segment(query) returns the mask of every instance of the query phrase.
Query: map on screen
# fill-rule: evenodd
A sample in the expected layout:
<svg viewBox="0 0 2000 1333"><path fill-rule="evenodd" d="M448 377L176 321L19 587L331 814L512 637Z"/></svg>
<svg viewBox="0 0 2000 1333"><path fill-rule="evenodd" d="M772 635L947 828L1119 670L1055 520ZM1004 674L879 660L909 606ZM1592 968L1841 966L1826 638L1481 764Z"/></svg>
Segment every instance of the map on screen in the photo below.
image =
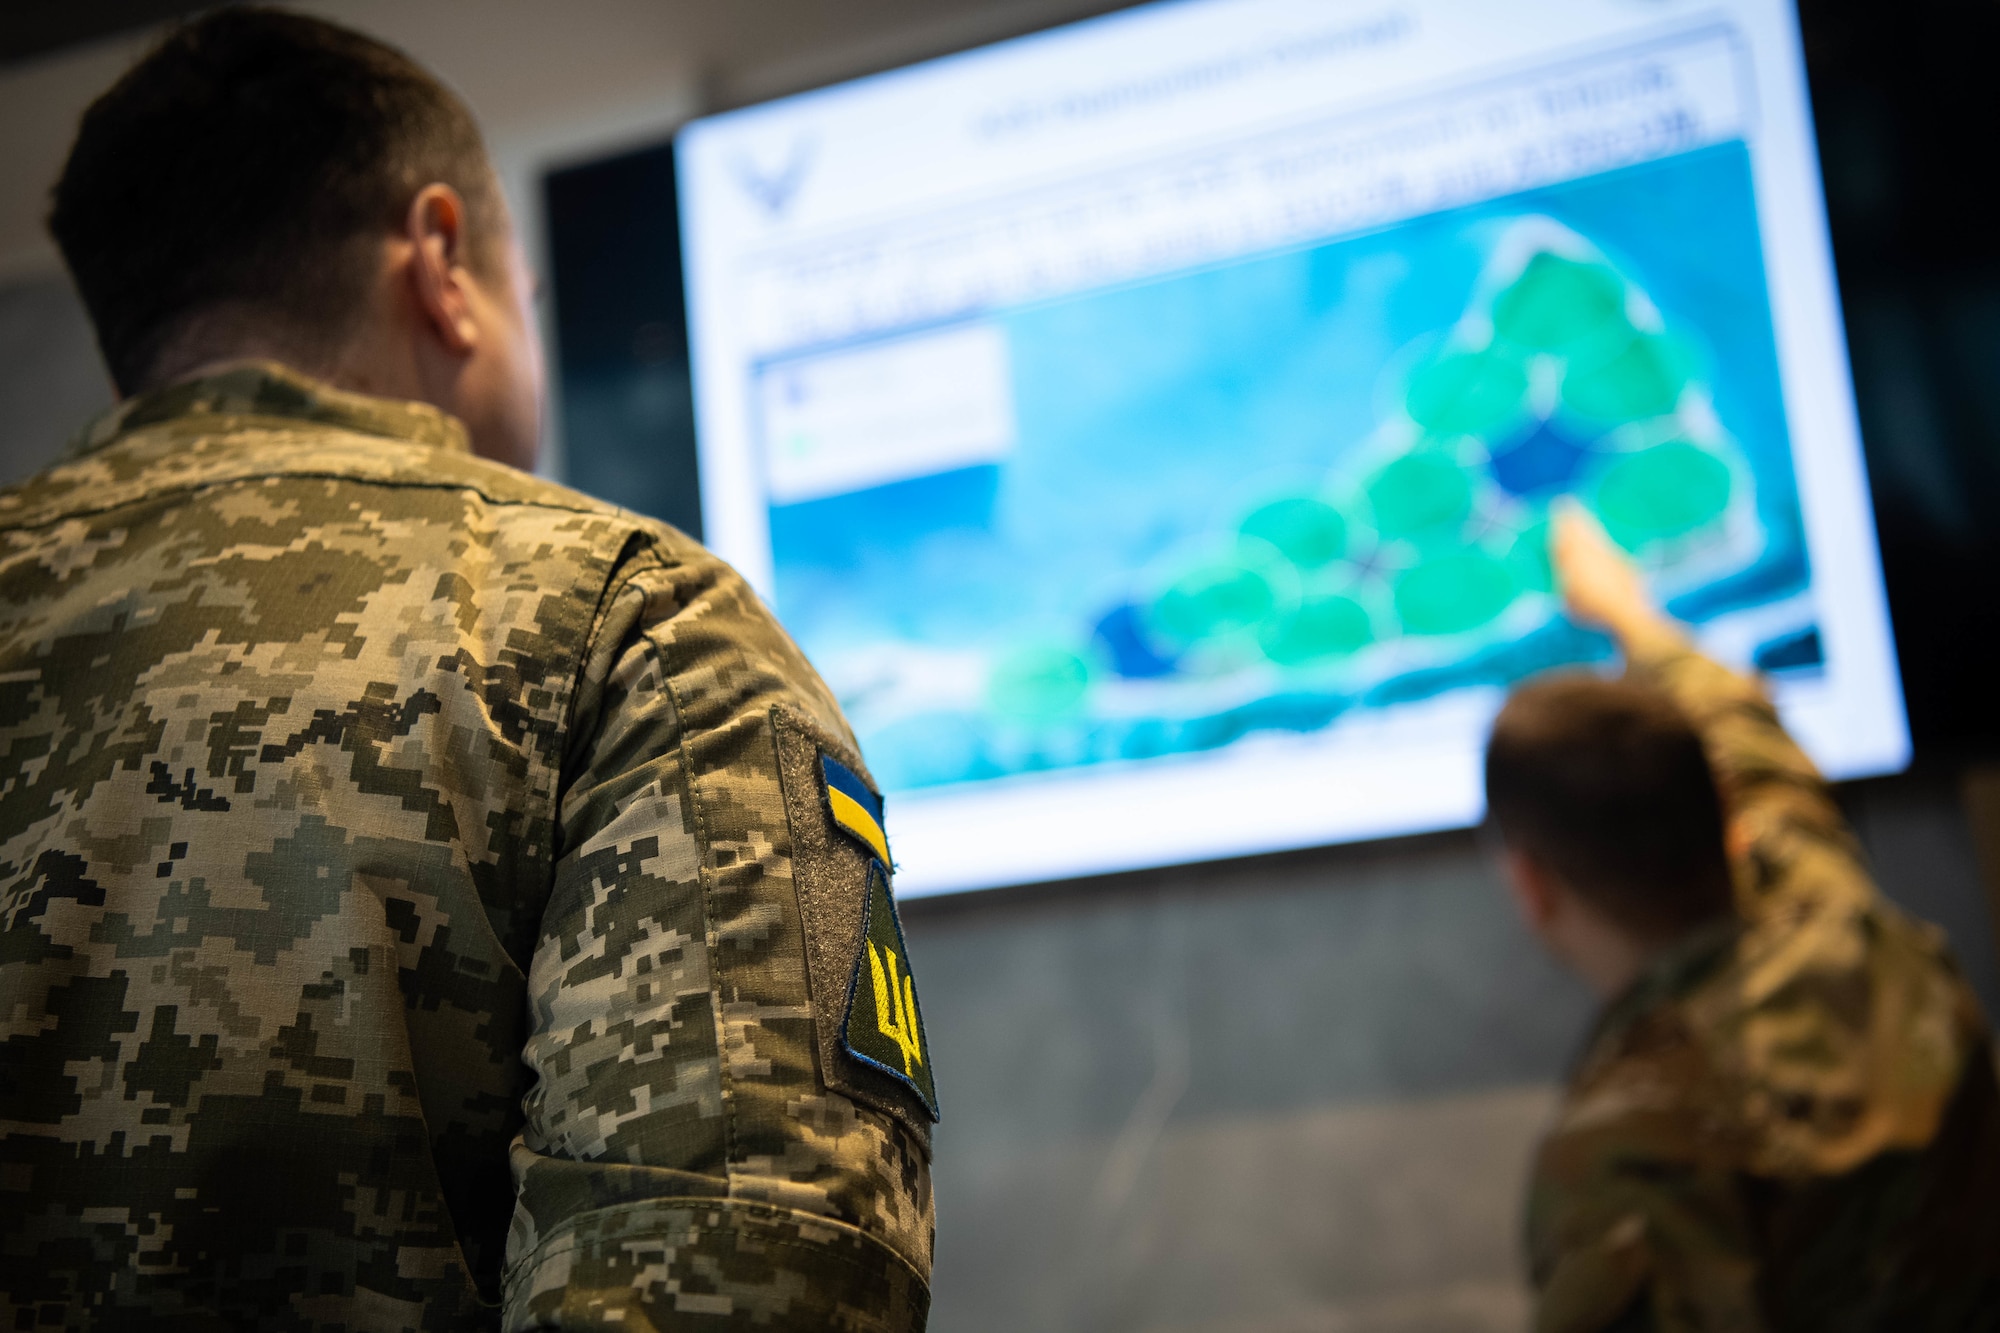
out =
<svg viewBox="0 0 2000 1333"><path fill-rule="evenodd" d="M681 156L706 521L716 546L752 578L839 696L885 795L905 893L981 886L1461 824L1477 818L1479 744L1506 685L1552 666L1607 662L1610 644L1562 616L1545 552L1552 506L1591 511L1713 653L1771 674L1790 718L1825 765L1847 774L1899 767L1907 746L1876 567L1788 8L1769 0L1724 6L1545 0L1500 30L1473 0L1387 5L1198 0L1160 5L701 123L685 133Z"/></svg>

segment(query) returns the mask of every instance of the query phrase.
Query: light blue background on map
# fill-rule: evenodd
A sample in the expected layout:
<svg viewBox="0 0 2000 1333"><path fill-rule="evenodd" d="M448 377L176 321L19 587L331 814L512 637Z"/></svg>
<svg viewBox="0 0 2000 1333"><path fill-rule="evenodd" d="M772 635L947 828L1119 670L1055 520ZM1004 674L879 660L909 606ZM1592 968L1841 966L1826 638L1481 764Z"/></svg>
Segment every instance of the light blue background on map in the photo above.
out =
<svg viewBox="0 0 2000 1333"><path fill-rule="evenodd" d="M778 614L809 654L829 663L855 647L884 644L998 652L1034 644L1088 653L1093 626L1157 566L1213 534L1221 541L1258 498L1323 477L1396 410L1394 371L1410 346L1459 322L1496 237L1511 219L1540 214L1585 236L1650 296L1672 327L1691 329L1705 349L1716 412L1752 469L1767 549L1753 569L1684 597L1672 609L1692 620L1799 591L1807 576L1746 147L1739 142L1395 225L1373 234L990 315L1004 327L1012 359L1018 444L1008 461L770 510ZM1028 726L971 708L870 727L868 699L847 698L872 766L887 789L980 779L1022 770L1215 747L1259 728L1314 730L1350 707L1513 678L1551 662L1601 655L1602 644L1560 622L1450 668L1384 684L1363 699L1289 693L1191 721L1080 716Z"/></svg>

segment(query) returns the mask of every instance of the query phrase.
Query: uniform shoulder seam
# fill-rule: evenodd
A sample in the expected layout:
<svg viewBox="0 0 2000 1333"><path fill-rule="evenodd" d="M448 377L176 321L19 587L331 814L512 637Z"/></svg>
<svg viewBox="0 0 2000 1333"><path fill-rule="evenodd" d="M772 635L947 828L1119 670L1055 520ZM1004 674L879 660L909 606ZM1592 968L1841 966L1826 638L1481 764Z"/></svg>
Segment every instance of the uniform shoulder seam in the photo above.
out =
<svg viewBox="0 0 2000 1333"><path fill-rule="evenodd" d="M623 507L576 493L573 499L529 496L508 497L496 494L473 479L416 479L360 476L331 469L283 469L172 484L144 493L145 500L182 495L190 495L227 486L281 479L332 481L395 490L467 491L491 506L569 513L629 521L635 529L652 529L661 523ZM76 506L51 505L19 522L0 516L0 530L29 531L77 519L108 514L136 502L137 497L112 503Z"/></svg>
<svg viewBox="0 0 2000 1333"><path fill-rule="evenodd" d="M563 734L567 741L576 726L576 709L582 693L583 680L598 649L612 607L643 575L670 571L681 563L667 557L649 532L642 527L628 534L618 554L611 562L611 572L599 592L588 632L582 644L564 713ZM659 647L644 631L643 624L639 630L656 656L660 655Z"/></svg>

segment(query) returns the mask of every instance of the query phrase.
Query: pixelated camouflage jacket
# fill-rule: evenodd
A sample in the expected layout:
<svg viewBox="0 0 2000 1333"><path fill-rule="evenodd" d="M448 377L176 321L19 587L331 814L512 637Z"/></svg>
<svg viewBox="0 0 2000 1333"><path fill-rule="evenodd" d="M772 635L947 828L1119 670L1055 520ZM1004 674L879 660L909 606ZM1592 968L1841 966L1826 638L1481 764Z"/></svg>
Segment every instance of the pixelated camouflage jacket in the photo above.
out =
<svg viewBox="0 0 2000 1333"><path fill-rule="evenodd" d="M505 1327L912 1330L924 1326L933 1229L928 1104L836 1042L872 864L830 833L805 751L865 773L839 710L805 661L735 572L676 531L470 455L462 427L432 409L336 393L274 366L245 365L125 403L44 474L0 494L0 1286L9 1326L392 1330Z"/></svg>
<svg viewBox="0 0 2000 1333"><path fill-rule="evenodd" d="M2000 1327L2000 1105L1985 1022L1935 930L1903 916L1877 894L1858 845L1815 767L1786 734L1760 686L1688 650L1635 661L1632 675L1661 685L1695 721L1709 752L1730 819L1740 920L1718 923L1677 944L1601 1015L1534 1166L1527 1232L1541 1333L1586 1333L1591 1330L1964 1329Z"/></svg>

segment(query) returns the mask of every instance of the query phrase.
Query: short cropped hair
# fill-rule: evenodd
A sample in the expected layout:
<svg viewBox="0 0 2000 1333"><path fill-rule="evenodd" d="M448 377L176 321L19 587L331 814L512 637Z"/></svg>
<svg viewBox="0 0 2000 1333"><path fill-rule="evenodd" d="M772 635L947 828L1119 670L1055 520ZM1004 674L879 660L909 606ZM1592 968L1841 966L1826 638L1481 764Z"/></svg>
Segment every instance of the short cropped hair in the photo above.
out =
<svg viewBox="0 0 2000 1333"><path fill-rule="evenodd" d="M1487 750L1485 769L1489 814L1508 846L1538 861L1619 925L1646 938L1664 938L1732 911L1733 897L1723 809L1714 775L1694 725L1665 693L1636 681L1572 673L1544 677L1517 690L1498 715Z"/></svg>
<svg viewBox="0 0 2000 1333"><path fill-rule="evenodd" d="M54 194L48 224L88 310L112 378L124 394L144 388L164 347L195 320L225 310L280 323L286 330L336 347L363 309L374 259L368 238L399 229L417 191L435 181L452 186L465 200L473 263L491 274L506 224L504 205L476 123L463 103L410 57L358 33L315 18L271 9L227 7L174 30L87 109Z"/></svg>

